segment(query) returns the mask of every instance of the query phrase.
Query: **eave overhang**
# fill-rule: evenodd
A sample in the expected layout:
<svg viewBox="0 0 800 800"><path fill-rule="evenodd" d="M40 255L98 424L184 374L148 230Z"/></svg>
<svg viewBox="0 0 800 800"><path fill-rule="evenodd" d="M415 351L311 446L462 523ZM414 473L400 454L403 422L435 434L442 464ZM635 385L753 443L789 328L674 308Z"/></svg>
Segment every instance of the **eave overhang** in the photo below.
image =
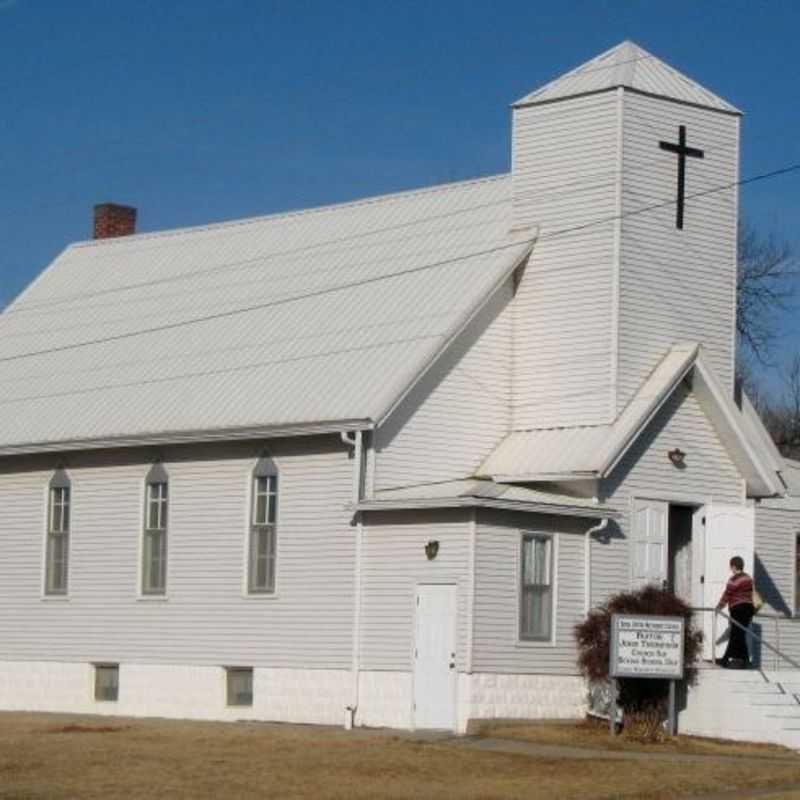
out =
<svg viewBox="0 0 800 800"><path fill-rule="evenodd" d="M348 419L298 424L213 429L194 431L169 431L112 437L8 445L0 447L0 457L59 452L57 453L95 450L182 444L281 438L371 430L375 427L371 419Z"/></svg>

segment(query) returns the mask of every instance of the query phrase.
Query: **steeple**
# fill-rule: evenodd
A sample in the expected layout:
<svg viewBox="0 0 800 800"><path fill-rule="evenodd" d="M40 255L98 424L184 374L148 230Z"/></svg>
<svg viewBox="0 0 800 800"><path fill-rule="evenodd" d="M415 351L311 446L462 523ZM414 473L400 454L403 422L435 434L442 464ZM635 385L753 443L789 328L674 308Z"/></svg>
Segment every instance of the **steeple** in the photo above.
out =
<svg viewBox="0 0 800 800"><path fill-rule="evenodd" d="M521 99L513 105L512 179L512 228L520 234L536 231L536 244L518 286L515 302L514 426L523 429L609 424L622 411L655 366L677 342L698 343L721 384L732 391L735 332L737 186L740 111L630 41L623 43Z"/></svg>
<svg viewBox="0 0 800 800"><path fill-rule="evenodd" d="M606 91L620 87L668 99L737 114L741 112L732 105L631 41L625 41L541 87L514 103L514 107L551 102L576 96Z"/></svg>

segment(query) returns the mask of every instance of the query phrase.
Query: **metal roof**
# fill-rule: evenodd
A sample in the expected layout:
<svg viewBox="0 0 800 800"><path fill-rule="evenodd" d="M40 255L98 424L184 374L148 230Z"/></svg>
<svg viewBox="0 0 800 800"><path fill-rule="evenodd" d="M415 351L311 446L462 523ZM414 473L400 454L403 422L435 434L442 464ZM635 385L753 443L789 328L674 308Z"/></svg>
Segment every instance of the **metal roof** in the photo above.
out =
<svg viewBox="0 0 800 800"><path fill-rule="evenodd" d="M675 345L664 357L614 423L609 425L516 431L509 434L479 468L478 476L490 476L499 481L531 481L602 477L610 471L648 421L663 403L692 366L699 350L697 343Z"/></svg>
<svg viewBox="0 0 800 800"><path fill-rule="evenodd" d="M480 507L593 518L614 517L617 512L598 503L593 499L545 487L533 488L499 484L488 480L465 479L461 480L412 486L376 492L374 497L358 504L358 510L367 511L432 508Z"/></svg>
<svg viewBox="0 0 800 800"><path fill-rule="evenodd" d="M529 241L509 238L510 178L504 176L373 198L358 202L215 225L76 244L68 247L0 318L0 452L23 452L60 446L105 446L119 442L242 431L318 430L342 421L375 421L383 415L531 249Z"/></svg>
<svg viewBox="0 0 800 800"><path fill-rule="evenodd" d="M744 478L753 496L766 496L784 493L777 473L784 464L774 461L774 449L766 446L761 423L744 409L740 410L719 385L709 367L703 362L700 345L685 342L672 347L612 425L517 431L510 433L478 469L477 474L502 482L521 482L567 480L607 477L631 445L682 380L692 371L694 394Z"/></svg>
<svg viewBox="0 0 800 800"><path fill-rule="evenodd" d="M784 458L784 465L786 480L790 495L796 497L800 498L800 461L788 458Z"/></svg>
<svg viewBox="0 0 800 800"><path fill-rule="evenodd" d="M784 497L768 498L762 501L763 505L769 508L793 512L800 512L800 461L784 458L781 476L786 486L786 493ZM798 533L800 533L800 522L798 525Z"/></svg>
<svg viewBox="0 0 800 800"><path fill-rule="evenodd" d="M517 101L514 105L519 106L548 102L578 95L603 91L622 86L643 92L731 113L741 113L732 105L668 65L631 41L625 41L620 44L552 81Z"/></svg>

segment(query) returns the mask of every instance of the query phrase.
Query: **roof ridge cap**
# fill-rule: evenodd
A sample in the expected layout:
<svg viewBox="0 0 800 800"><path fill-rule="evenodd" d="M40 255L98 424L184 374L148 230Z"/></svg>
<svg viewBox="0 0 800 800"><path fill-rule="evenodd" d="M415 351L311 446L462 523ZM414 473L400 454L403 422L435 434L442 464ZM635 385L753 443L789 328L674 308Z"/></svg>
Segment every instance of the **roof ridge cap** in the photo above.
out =
<svg viewBox="0 0 800 800"><path fill-rule="evenodd" d="M497 182L510 178L510 172L492 175L398 191L330 204L224 221L141 233L128 236L103 239L80 240L68 244L65 249L76 249L123 244L128 242L182 235L190 233L236 227L313 214L387 202L405 197L451 191L472 184Z"/></svg>

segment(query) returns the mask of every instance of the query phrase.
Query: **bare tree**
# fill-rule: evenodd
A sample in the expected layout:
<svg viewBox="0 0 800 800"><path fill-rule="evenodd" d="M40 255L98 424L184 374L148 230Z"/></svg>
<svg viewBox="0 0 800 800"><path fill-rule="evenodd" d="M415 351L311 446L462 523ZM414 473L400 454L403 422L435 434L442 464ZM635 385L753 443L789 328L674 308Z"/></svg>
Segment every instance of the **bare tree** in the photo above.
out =
<svg viewBox="0 0 800 800"><path fill-rule="evenodd" d="M746 383L744 387L751 399L750 391L756 392L753 402L770 434L783 455L800 459L800 351L796 351L778 370L778 375L784 390L774 392L771 397L761 390L758 381L754 381L754 388L748 391Z"/></svg>
<svg viewBox="0 0 800 800"><path fill-rule="evenodd" d="M800 350L791 357L781 375L785 389L780 407L781 435L778 443L785 455L789 455L795 457L800 456Z"/></svg>
<svg viewBox="0 0 800 800"><path fill-rule="evenodd" d="M792 276L794 264L793 254L790 246L771 235L765 237L746 221L740 221L737 234L738 269L737 274L737 330L739 341L739 373L746 371L748 354L763 365L769 363L776 334L776 311L786 310L788 301L793 296Z"/></svg>
<svg viewBox="0 0 800 800"><path fill-rule="evenodd" d="M779 448L786 455L800 458L800 350L778 367L774 362L780 312L787 311L796 285L797 266L791 246L772 235L764 236L746 221L740 221L737 240L738 262L737 285L737 325L738 343L736 363L737 383L746 392ZM768 389L760 374L764 367L777 367L779 379L784 389Z"/></svg>

